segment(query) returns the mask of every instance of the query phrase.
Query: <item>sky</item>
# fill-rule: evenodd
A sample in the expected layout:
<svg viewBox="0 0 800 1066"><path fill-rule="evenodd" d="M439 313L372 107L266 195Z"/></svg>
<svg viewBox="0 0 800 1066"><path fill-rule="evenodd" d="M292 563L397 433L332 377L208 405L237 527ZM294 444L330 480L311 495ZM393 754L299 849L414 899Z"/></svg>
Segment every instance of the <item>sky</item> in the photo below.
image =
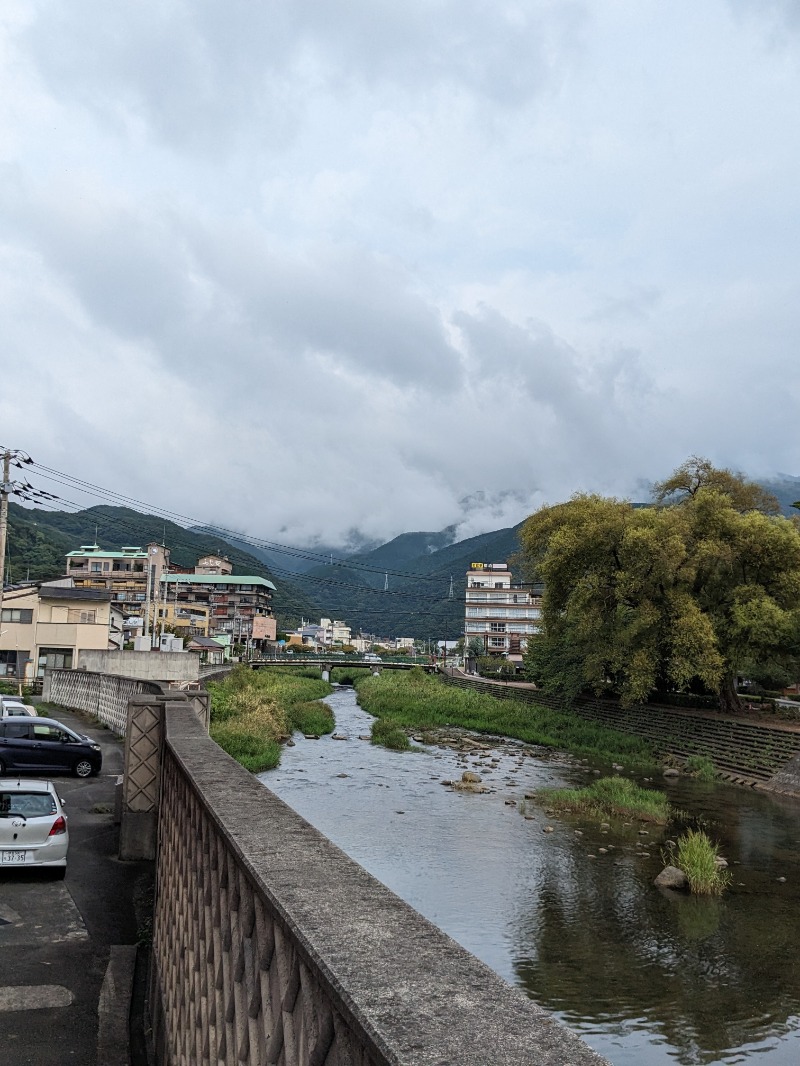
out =
<svg viewBox="0 0 800 1066"><path fill-rule="evenodd" d="M262 0L121 0L3 0L0 21L0 438L47 467L166 510L285 543L338 545L456 524L462 537L514 523L538 507L586 491L636 498L692 454L759 476L800 473L800 437L793 421L800 397L800 4L795 0L521 0ZM30 481L79 504L98 502L38 473Z"/></svg>

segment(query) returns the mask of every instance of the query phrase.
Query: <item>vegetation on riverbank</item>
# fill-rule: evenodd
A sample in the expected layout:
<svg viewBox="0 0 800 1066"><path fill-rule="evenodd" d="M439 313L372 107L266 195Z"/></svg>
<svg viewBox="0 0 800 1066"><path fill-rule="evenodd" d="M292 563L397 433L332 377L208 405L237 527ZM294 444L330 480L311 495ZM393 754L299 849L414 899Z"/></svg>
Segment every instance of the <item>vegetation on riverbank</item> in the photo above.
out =
<svg viewBox="0 0 800 1066"><path fill-rule="evenodd" d="M356 678L356 686L359 703L367 712L398 727L423 732L444 727L460 727L491 735L500 735L571 752L578 755L609 761L623 761L629 767L647 769L659 762L654 749L646 740L587 721L569 713L511 700L502 700L483 693L452 687L417 668L409 671L385 672L377 677L371 675Z"/></svg>
<svg viewBox="0 0 800 1066"><path fill-rule="evenodd" d="M676 848L668 855L667 860L686 874L691 892L704 895L720 895L730 882L730 874L719 862L719 849L702 830L689 830L678 839Z"/></svg>
<svg viewBox="0 0 800 1066"><path fill-rule="evenodd" d="M670 805L665 794L659 791L643 788L629 779L614 776L607 778L601 778L584 788L545 789L537 792L537 799L557 812L575 813L588 816L632 818L664 825L670 816Z"/></svg>
<svg viewBox="0 0 800 1066"><path fill-rule="evenodd" d="M295 730L315 735L332 732L335 723L333 714L325 703L316 702L332 691L332 686L317 677L298 676L296 671L273 669L253 671L244 665L236 667L222 682L210 682L207 687L211 695L211 737L227 752L247 769L254 773L274 768L280 760L281 744Z"/></svg>

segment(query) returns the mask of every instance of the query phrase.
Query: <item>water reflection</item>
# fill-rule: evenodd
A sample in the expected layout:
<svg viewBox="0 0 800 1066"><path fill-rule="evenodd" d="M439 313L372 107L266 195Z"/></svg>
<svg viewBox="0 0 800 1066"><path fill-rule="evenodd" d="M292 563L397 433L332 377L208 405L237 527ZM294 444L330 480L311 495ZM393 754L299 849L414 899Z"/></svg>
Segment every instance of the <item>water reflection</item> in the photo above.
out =
<svg viewBox="0 0 800 1066"><path fill-rule="evenodd" d="M641 838L635 825L621 837L587 825L579 836L568 822L547 817L523 799L525 792L546 784L581 781L584 771L568 761L525 757L513 749L500 755L494 768L442 748L419 755L397 755L355 739L369 730L370 719L356 705L351 689L333 695L338 730L349 733L350 741L302 741L285 753L281 768L261 776L267 785L371 872L467 948L560 1017L617 1066L737 1063L757 1054L762 1066L795 1066L800 1060L800 973L795 942L800 895L799 806L736 789L679 781L669 786L674 803L695 814L704 814L731 864L734 885L722 899L709 901L654 889L651 882L661 865L659 832ZM474 766L497 792L486 797L452 793L439 782ZM552 834L542 833L546 821L556 828Z"/></svg>

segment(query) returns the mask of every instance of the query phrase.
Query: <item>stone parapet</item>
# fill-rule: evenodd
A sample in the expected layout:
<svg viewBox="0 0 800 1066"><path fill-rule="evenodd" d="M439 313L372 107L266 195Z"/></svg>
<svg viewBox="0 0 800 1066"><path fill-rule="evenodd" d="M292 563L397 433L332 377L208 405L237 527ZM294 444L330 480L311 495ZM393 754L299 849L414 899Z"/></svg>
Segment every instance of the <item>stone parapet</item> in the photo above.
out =
<svg viewBox="0 0 800 1066"><path fill-rule="evenodd" d="M151 1009L157 1063L173 1066L262 1066L444 1066L599 1066L603 1061L580 1040L379 883L230 758L207 735L190 706L171 706L165 716L151 989Z"/></svg>

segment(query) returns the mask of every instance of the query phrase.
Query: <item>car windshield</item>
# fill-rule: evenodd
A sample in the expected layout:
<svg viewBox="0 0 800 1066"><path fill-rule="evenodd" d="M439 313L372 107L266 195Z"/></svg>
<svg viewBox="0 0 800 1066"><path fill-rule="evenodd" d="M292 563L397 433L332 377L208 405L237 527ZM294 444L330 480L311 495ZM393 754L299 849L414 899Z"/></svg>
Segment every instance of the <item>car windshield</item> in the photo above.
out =
<svg viewBox="0 0 800 1066"><path fill-rule="evenodd" d="M49 793L16 791L12 792L6 792L0 791L0 817L9 817L15 815L21 815L28 817L46 816L56 813L55 799Z"/></svg>

